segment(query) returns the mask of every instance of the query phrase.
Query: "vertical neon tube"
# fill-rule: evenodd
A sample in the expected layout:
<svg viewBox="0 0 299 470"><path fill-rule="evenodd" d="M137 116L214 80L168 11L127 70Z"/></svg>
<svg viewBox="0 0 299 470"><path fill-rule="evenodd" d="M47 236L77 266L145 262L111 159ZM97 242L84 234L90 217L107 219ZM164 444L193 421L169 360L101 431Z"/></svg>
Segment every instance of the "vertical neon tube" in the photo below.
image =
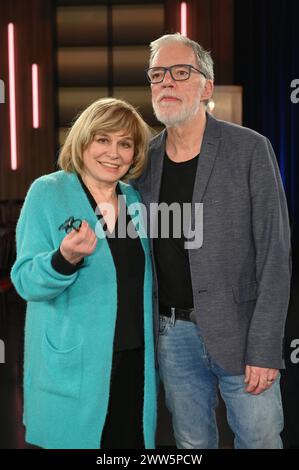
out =
<svg viewBox="0 0 299 470"><path fill-rule="evenodd" d="M37 64L32 64L32 112L33 122L32 124L35 129L40 127L39 110L39 85L38 68Z"/></svg>
<svg viewBox="0 0 299 470"><path fill-rule="evenodd" d="M14 27L13 23L8 23L8 54L9 76L9 99L10 121L10 136L11 158L11 169L15 171L18 167L17 152L17 146L16 123L16 99L15 76L15 56L14 33Z"/></svg>
<svg viewBox="0 0 299 470"><path fill-rule="evenodd" d="M183 36L187 36L187 3L185 2L181 2L180 9L180 14L181 24L180 31Z"/></svg>

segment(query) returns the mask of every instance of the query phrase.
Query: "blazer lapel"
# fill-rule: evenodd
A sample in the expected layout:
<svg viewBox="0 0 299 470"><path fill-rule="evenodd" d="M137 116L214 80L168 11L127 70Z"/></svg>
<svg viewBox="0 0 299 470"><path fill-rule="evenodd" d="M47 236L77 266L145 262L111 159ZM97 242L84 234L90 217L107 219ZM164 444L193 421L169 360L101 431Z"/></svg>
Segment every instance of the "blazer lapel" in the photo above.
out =
<svg viewBox="0 0 299 470"><path fill-rule="evenodd" d="M197 203L202 202L215 162L220 141L221 135L220 126L217 120L207 113L207 122L204 134L199 158L197 168L193 192L192 205L191 222L191 226L194 227L195 221L195 215L194 204Z"/></svg>
<svg viewBox="0 0 299 470"><path fill-rule="evenodd" d="M151 189L150 202L154 202L158 203L159 199L161 184L163 168L164 157L165 153L166 137L166 131L165 128L157 138L152 148L150 157L151 161Z"/></svg>
<svg viewBox="0 0 299 470"><path fill-rule="evenodd" d="M150 227L151 233L156 233L158 220L156 211L151 212L151 204L158 204L159 202L160 193L164 161L166 141L166 137L167 133L165 128L157 137L154 143L151 148L150 153L151 173L150 182L151 180L150 193L148 202L147 213L147 221L148 231ZM151 248L153 251L153 238L154 237L150 236L150 242Z"/></svg>

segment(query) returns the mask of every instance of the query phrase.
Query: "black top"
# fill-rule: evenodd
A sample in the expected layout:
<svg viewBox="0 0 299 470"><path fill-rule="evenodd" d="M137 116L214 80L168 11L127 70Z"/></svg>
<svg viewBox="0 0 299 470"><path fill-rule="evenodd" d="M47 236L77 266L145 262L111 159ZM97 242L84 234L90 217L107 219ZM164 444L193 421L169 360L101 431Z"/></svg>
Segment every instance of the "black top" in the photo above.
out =
<svg viewBox="0 0 299 470"><path fill-rule="evenodd" d="M169 225L170 229L168 238L161 238L161 213L159 213L158 222L158 237L154 241L154 251L158 282L159 300L165 306L181 308L193 308L193 296L188 251L184 246L186 239L183 232L183 217L181 217L180 238L173 238L173 213L170 211ZM175 202L179 203L182 216L182 203L192 203L193 191L198 159L198 155L192 159L185 162L176 163L172 161L165 154L159 202L160 203L164 202L170 204Z"/></svg>
<svg viewBox="0 0 299 470"><path fill-rule="evenodd" d="M114 351L119 351L132 349L140 347L144 345L143 320L143 296L144 274L145 259L143 249L138 235L134 238L127 236L124 238L118 238L118 224L116 220L114 232L115 237L106 236L113 258L116 270L117 282L117 316L114 341ZM59 249L53 257L52 262L53 267L58 271L64 274L71 274L81 267L82 261L75 266L65 260ZM97 204L90 192L78 174L78 178L86 194L93 209L96 210ZM126 227L131 221L131 217L126 210ZM119 197L122 194L118 184L116 189ZM98 214L98 219L102 220L102 215ZM134 223L131 223L130 233ZM102 223L105 231L106 229L105 224ZM120 207L124 206L120 203ZM100 239L97 243L101 243Z"/></svg>

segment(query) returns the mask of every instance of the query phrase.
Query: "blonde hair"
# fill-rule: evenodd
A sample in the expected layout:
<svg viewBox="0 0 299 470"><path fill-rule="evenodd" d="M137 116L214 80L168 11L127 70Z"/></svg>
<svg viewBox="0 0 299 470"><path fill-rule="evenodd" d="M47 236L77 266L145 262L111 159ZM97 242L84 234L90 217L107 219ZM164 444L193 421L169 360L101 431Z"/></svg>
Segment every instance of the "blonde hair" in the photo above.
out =
<svg viewBox="0 0 299 470"><path fill-rule="evenodd" d="M96 101L87 107L77 118L69 131L65 142L61 149L57 163L60 168L69 173L76 172L81 173L84 167L83 158L83 152L92 142L96 134L103 132L114 132L125 131L131 134L134 142L134 154L133 163L129 171L122 179L125 181L139 177L143 171L147 161L147 154L149 139L151 135L150 129L141 116L134 107L125 101L113 98L104 98Z"/></svg>

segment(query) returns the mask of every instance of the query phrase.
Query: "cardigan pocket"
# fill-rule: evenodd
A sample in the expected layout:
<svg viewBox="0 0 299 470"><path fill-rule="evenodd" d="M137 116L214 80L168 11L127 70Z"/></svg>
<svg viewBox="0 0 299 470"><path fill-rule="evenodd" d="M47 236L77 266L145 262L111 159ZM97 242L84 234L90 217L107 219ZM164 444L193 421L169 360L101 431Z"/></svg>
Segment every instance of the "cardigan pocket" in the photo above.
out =
<svg viewBox="0 0 299 470"><path fill-rule="evenodd" d="M80 392L82 372L82 342L75 346L66 350L57 349L53 345L45 333L42 344L41 359L41 367L38 381L40 389L54 394L72 398L79 398Z"/></svg>

